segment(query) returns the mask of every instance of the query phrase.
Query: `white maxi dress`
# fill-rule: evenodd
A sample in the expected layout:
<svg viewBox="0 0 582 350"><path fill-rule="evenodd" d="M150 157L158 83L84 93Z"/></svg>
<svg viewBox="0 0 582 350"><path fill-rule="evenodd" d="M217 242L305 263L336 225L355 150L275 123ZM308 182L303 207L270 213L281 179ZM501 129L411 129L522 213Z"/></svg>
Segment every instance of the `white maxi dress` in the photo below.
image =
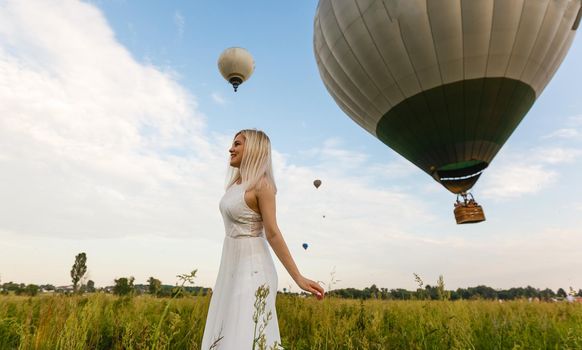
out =
<svg viewBox="0 0 582 350"><path fill-rule="evenodd" d="M252 350L253 342L258 335L258 329L267 313L271 311L272 317L268 322L264 332L268 349L276 342L280 345L280 336L275 305L277 289L277 274L264 233L262 219L260 215L248 207L244 199L245 189L241 184L235 184L228 188L220 202L220 210L223 217L225 228L225 235L219 271L210 303L201 348L207 350L221 337L213 349L218 350ZM270 291L267 297L264 314L259 317L256 331L253 316L255 309L255 293L261 284L269 287Z"/></svg>

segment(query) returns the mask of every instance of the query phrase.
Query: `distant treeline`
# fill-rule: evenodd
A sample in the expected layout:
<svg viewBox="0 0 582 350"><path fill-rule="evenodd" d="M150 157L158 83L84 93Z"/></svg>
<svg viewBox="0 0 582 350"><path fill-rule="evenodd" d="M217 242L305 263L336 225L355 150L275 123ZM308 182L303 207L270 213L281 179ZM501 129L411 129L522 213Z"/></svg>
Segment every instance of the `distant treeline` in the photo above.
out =
<svg viewBox="0 0 582 350"><path fill-rule="evenodd" d="M530 286L506 289L496 289L482 285L474 287L463 288L459 288L455 290L446 290L437 286L433 286L427 285L414 291L399 288L395 289L378 288L375 284L362 290L353 288L336 289L328 292L328 295L352 299L367 299L420 300L462 300L478 299L501 300L509 300L525 298L537 298L540 300L549 301L555 299L565 298L569 295L582 297L582 289L575 291L570 287L567 293L562 287L555 292L548 288L542 290Z"/></svg>
<svg viewBox="0 0 582 350"><path fill-rule="evenodd" d="M129 295L154 294L158 297L179 297L186 294L193 295L205 295L212 289L198 286L188 286L178 287L170 285L160 285L158 290L154 293L150 293L150 286L145 284L129 285L131 284L116 283L116 285L97 288L92 287L88 289L87 285L83 284L77 293L87 293L100 292L121 295ZM7 282L0 285L0 293L5 295L10 294L32 296L42 293L61 293L63 294L74 293L73 289L69 286L63 287L56 287L51 284L45 284L41 285Z"/></svg>
<svg viewBox="0 0 582 350"><path fill-rule="evenodd" d="M582 298L582 289L574 291L571 287L567 293L562 287L555 292L548 288L542 290L530 286L506 289L496 289L483 285L466 288L459 288L455 290L446 290L437 286L427 285L414 291L399 288L397 289L379 288L374 283L372 286L361 289L351 288L335 289L327 292L327 296L332 296L350 299L414 300L467 300L476 299L499 300L510 300L526 298L537 298L544 301L548 301L565 298L570 295ZM95 289L91 283L89 288L83 284L79 292L101 292L122 295L135 295L150 294L159 297L178 297L186 295L206 295L212 289L198 286L185 286L180 288L170 285L134 284L131 279L119 278L114 285ZM32 296L36 295L40 292L69 293L74 292L69 288L59 288L50 284L38 285L9 282L0 285L0 293L5 294L27 295ZM290 293L284 288L284 294L297 294Z"/></svg>

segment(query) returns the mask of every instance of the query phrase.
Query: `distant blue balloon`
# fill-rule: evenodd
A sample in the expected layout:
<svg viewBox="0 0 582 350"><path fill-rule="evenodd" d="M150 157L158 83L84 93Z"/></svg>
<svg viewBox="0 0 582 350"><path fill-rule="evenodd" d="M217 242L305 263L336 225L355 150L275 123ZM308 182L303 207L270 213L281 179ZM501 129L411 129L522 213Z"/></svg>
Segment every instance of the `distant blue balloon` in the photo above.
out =
<svg viewBox="0 0 582 350"><path fill-rule="evenodd" d="M305 250L308 248L308 244L307 243L303 243L302 246Z"/></svg>

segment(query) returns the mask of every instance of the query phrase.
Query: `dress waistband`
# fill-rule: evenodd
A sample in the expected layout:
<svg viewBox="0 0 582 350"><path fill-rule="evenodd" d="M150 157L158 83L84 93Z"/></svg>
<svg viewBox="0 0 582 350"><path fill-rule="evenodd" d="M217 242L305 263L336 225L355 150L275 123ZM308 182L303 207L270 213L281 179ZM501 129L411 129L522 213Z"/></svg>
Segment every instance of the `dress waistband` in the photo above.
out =
<svg viewBox="0 0 582 350"><path fill-rule="evenodd" d="M224 237L227 237L233 239L239 239L256 238L266 238L262 235L254 236L255 235L247 234L238 234L240 235L232 236L227 235Z"/></svg>

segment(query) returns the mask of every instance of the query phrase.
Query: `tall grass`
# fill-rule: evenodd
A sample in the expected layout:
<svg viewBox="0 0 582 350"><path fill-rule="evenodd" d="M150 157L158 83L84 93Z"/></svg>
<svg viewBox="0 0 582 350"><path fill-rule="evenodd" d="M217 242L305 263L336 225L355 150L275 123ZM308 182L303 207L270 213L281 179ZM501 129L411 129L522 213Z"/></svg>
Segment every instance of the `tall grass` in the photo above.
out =
<svg viewBox="0 0 582 350"><path fill-rule="evenodd" d="M283 313L279 320L283 345L291 349L563 349L582 349L582 306L564 303L532 303L516 301L501 304L490 301L391 301L371 300L363 301L328 299L321 303L311 299L301 300L283 297L278 299L278 308Z"/></svg>
<svg viewBox="0 0 582 350"><path fill-rule="evenodd" d="M43 296L30 298L11 296L0 297L0 349L151 349L155 343L158 349L197 349L201 341L204 324L209 301L209 297L196 297L185 299L158 299L145 296L130 298L101 294L86 296ZM159 326L159 321L167 307L165 321ZM156 332L159 328L158 338L154 343Z"/></svg>
<svg viewBox="0 0 582 350"><path fill-rule="evenodd" d="M517 301L501 303L489 301L399 301L368 300L364 301L329 298L320 301L310 298L278 294L277 299L277 310L283 348L288 349L582 349L582 304L554 303L532 303ZM66 296L60 295L29 297L0 296L0 349L152 349L199 349L210 296L193 296L177 299L161 299L144 296L126 298L103 294L93 294L85 296Z"/></svg>

